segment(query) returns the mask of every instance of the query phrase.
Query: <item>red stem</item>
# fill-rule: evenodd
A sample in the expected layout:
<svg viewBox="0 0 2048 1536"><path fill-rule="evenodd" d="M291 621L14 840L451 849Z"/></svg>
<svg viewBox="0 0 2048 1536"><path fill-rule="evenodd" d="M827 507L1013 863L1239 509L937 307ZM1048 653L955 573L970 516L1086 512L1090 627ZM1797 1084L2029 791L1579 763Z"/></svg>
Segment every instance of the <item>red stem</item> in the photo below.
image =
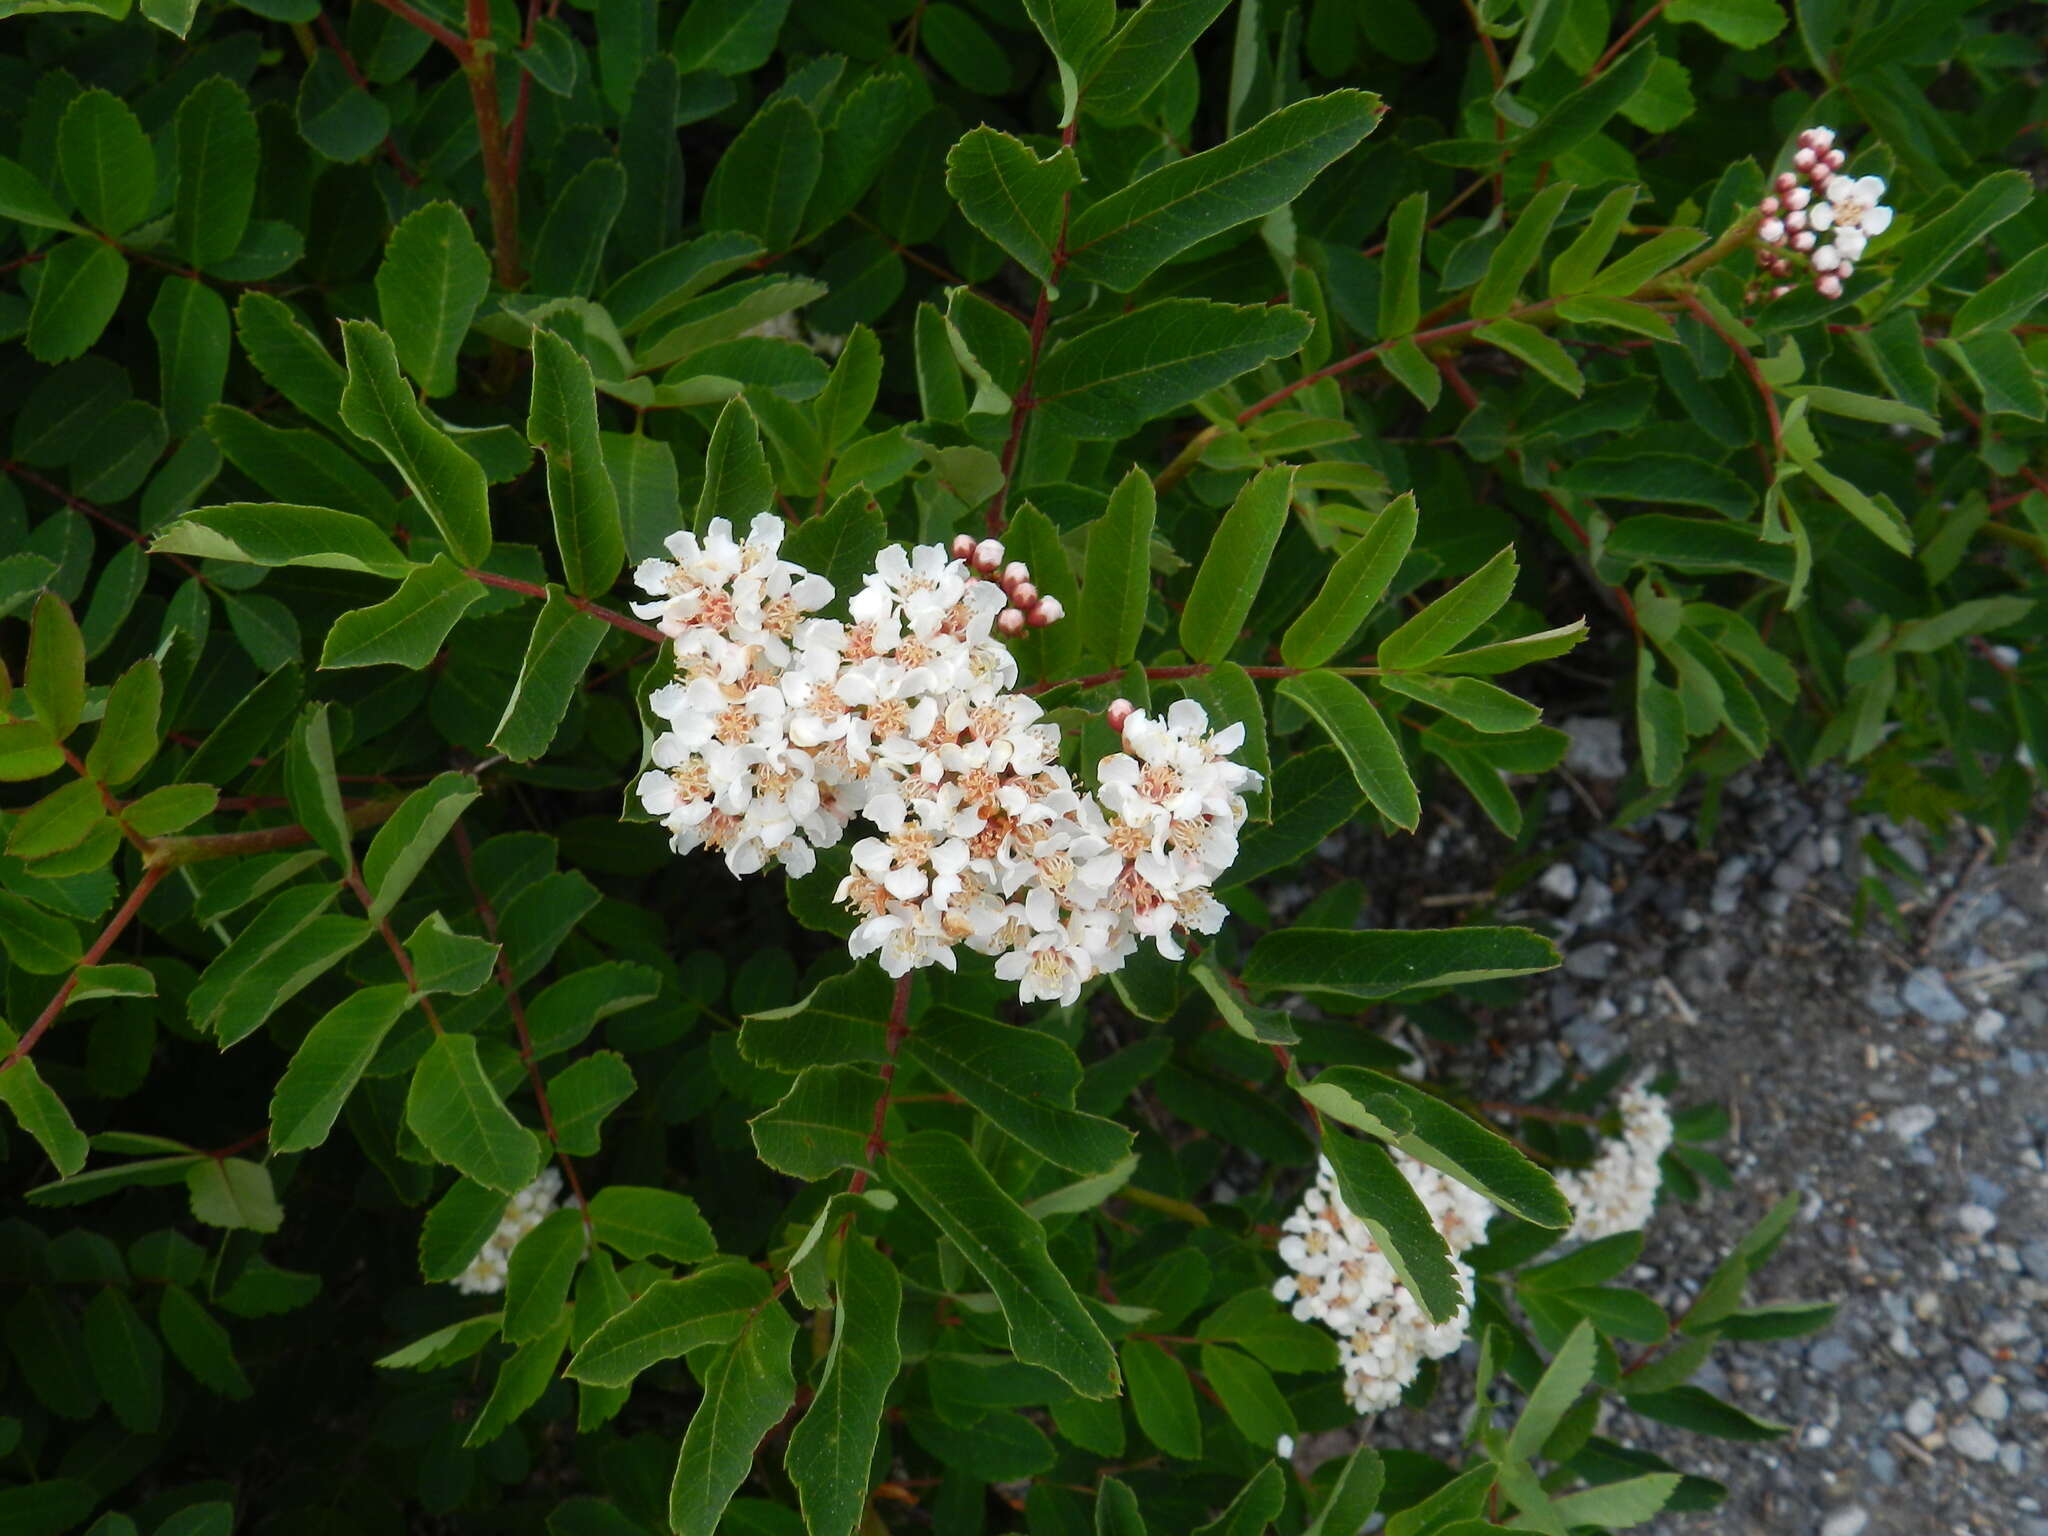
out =
<svg viewBox="0 0 2048 1536"><path fill-rule="evenodd" d="M669 639L659 629L574 595L565 594L566 600L574 607L615 627L659 644ZM476 568L468 568L467 574L486 585L518 593L531 598L545 600L549 594L543 586Z"/></svg>
<svg viewBox="0 0 2048 1536"><path fill-rule="evenodd" d="M54 497L67 506L113 530L132 543L147 549L148 539L136 529L94 504L71 494L55 483L11 460L0 459L0 470ZM193 577L204 580L197 567L181 556L168 554L164 557Z"/></svg>
<svg viewBox="0 0 2048 1536"><path fill-rule="evenodd" d="M370 90L369 83L324 9L316 17L323 41L335 55L357 89L366 93ZM410 188L419 187L420 179L398 150L393 140L387 134L381 147L401 180Z"/></svg>
<svg viewBox="0 0 2048 1536"><path fill-rule="evenodd" d="M418 997L419 1005L434 1033L439 1036L443 1030L431 1001L423 994L418 993L416 974L410 958L386 917L375 919L379 931L393 957L406 984ZM372 897L352 861L345 878L346 883L368 916L372 908Z"/></svg>
<svg viewBox="0 0 2048 1536"><path fill-rule="evenodd" d="M1775 461L1784 458L1784 447L1780 417L1769 385L1762 375L1757 361L1753 354L1722 326L1712 313L1690 291L1679 294L1680 301L1689 312L1724 342L1744 368L1763 406L1767 417L1774 457L1773 464L1765 466L1767 476L1775 473Z"/></svg>
<svg viewBox="0 0 2048 1536"><path fill-rule="evenodd" d="M98 964L139 911L167 870L163 868L146 865L137 884L97 938L30 1027L0 1064L1 1073L27 1057L61 1012L76 987L82 968Z"/></svg>
<svg viewBox="0 0 2048 1536"><path fill-rule="evenodd" d="M886 1059L881 1068L881 1088L874 1105L871 1128L866 1147L866 1166L855 1171L848 1190L856 1195L866 1189L875 1162L885 1149L883 1131L892 1096L893 1083L901 1044L910 1032L907 1017L912 977L907 973L896 980L886 1042Z"/></svg>
<svg viewBox="0 0 2048 1536"><path fill-rule="evenodd" d="M1659 16L1670 0L1654 0L1653 4L1611 44L1607 50L1600 56L1582 79L1582 85L1590 82L1598 76L1620 55L1642 30Z"/></svg>
<svg viewBox="0 0 2048 1536"><path fill-rule="evenodd" d="M431 17L419 11L404 0L375 0L382 6L444 45L465 65L469 62L471 51L468 41Z"/></svg>
<svg viewBox="0 0 2048 1536"><path fill-rule="evenodd" d="M501 117L496 80L490 0L467 0L468 48L462 62L470 88L479 137L492 222L494 271L499 285L509 291L518 289L524 281L520 266L516 169L509 159L507 137Z"/></svg>

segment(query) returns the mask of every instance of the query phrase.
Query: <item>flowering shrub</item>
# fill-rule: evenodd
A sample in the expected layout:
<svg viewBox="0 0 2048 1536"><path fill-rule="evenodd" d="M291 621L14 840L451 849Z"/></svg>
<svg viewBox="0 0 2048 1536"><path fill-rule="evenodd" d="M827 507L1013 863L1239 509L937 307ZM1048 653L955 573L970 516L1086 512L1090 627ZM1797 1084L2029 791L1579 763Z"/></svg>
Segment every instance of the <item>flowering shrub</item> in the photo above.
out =
<svg viewBox="0 0 2048 1536"><path fill-rule="evenodd" d="M1830 1305L1749 1296L1796 1203L1727 1190L1767 1213L1678 1313L1625 1282L1659 1203L1724 1185L1716 1112L1623 1065L1505 1107L1423 1076L1382 1025L1487 1013L1558 954L1521 927L1372 928L1382 842L1452 814L1531 840L1523 799L1568 747L1540 705L1592 689L1636 722L1622 818L1701 792L1765 751L1853 762L1894 812L2018 822L2048 749L2034 608L2048 547L2037 352L2048 227L2011 145L2035 121L2027 9L1761 0L1351 5L1347 0L579 0L567 7L448 0L37 1L0 10L0 417L0 1086L14 1194L0 1228L0 1531L222 1536L236 1530L891 1531L1315 1533L1613 1529L1715 1504L1722 1490L1630 1444L1641 1418L1744 1439L1782 1430L1691 1383L1716 1342L1810 1332ZM1444 1459L1391 1449L1379 1416L1424 1411L1440 1385L1470 1418Z"/></svg>

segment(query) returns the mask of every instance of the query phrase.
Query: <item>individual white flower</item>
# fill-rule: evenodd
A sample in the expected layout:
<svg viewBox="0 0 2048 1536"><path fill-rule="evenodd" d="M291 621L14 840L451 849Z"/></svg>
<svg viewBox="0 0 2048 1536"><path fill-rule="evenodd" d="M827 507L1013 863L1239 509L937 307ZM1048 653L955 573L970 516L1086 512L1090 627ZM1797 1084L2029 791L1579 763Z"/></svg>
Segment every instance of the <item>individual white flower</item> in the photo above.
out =
<svg viewBox="0 0 2048 1536"><path fill-rule="evenodd" d="M1890 227L1895 211L1881 203L1886 191L1886 182L1875 174L1854 178L1837 174L1826 183L1822 197L1809 211L1810 224L1817 230L1855 230L1865 237L1881 235Z"/></svg>

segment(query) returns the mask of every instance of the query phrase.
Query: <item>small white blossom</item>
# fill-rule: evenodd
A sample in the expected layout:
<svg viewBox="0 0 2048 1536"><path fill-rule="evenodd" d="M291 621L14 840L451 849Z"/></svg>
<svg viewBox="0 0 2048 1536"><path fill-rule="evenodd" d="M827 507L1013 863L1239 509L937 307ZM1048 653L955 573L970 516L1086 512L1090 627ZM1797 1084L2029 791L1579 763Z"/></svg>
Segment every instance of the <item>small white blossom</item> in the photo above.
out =
<svg viewBox="0 0 2048 1536"><path fill-rule="evenodd" d="M1559 1174L1557 1183L1574 1209L1575 1219L1566 1236L1570 1239L1592 1239L1643 1228L1652 1214L1661 1180L1660 1160L1673 1140L1673 1125L1666 1099L1641 1088L1630 1088L1620 1096L1623 1136L1605 1143L1591 1168Z"/></svg>
<svg viewBox="0 0 2048 1536"><path fill-rule="evenodd" d="M469 1264L452 1282L461 1291L472 1294L494 1294L503 1291L507 1282L509 1261L513 1249L558 1206L563 1183L560 1170L550 1167L508 1201L498 1226Z"/></svg>

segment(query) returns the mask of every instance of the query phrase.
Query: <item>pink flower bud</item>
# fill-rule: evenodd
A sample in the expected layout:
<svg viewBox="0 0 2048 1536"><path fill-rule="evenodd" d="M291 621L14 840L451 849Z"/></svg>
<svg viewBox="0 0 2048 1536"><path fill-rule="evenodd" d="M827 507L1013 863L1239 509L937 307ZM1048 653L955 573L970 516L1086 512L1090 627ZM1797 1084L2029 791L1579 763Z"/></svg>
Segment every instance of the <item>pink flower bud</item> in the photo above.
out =
<svg viewBox="0 0 2048 1536"><path fill-rule="evenodd" d="M974 554L977 542L973 535L963 533L955 536L951 543L950 552L953 558L961 560L970 560Z"/></svg>
<svg viewBox="0 0 2048 1536"><path fill-rule="evenodd" d="M1787 295L1791 290L1788 285L1776 285L1771 291L1771 297L1774 299L1781 298Z"/></svg>
<svg viewBox="0 0 2048 1536"><path fill-rule="evenodd" d="M1135 712L1135 707L1128 699L1117 698L1108 705L1106 712L1107 722L1113 730L1121 734L1131 714Z"/></svg>
<svg viewBox="0 0 2048 1536"><path fill-rule="evenodd" d="M1811 137L1812 147L1824 151L1833 147L1835 140L1835 133L1830 127L1818 126L1806 131Z"/></svg>
<svg viewBox="0 0 2048 1536"><path fill-rule="evenodd" d="M1057 597L1047 595L1039 598L1028 614L1028 622L1031 627L1042 628L1057 622L1064 617L1064 609Z"/></svg>
<svg viewBox="0 0 2048 1536"><path fill-rule="evenodd" d="M1031 582L1019 582L1010 593L1011 602L1017 608L1029 612L1041 598L1037 589Z"/></svg>
<svg viewBox="0 0 2048 1536"><path fill-rule="evenodd" d="M1854 274L1855 266L1853 262L1845 259L1839 262L1835 275L1842 280L1846 280Z"/></svg>
<svg viewBox="0 0 2048 1536"><path fill-rule="evenodd" d="M1757 236L1767 244L1774 245L1782 243L1786 235L1786 224L1777 218L1767 218L1759 226Z"/></svg>
<svg viewBox="0 0 2048 1536"><path fill-rule="evenodd" d="M1000 541L991 538L980 541L972 552L972 562L975 568L985 575L996 571L1004 562L1004 547Z"/></svg>
<svg viewBox="0 0 2048 1536"><path fill-rule="evenodd" d="M1832 178L1832 171L1824 165L1815 167L1808 173L1813 189L1818 190L1824 189Z"/></svg>
<svg viewBox="0 0 2048 1536"><path fill-rule="evenodd" d="M1003 568L1001 582L1007 591L1020 582L1029 582L1031 573L1023 561L1012 561Z"/></svg>
<svg viewBox="0 0 2048 1536"><path fill-rule="evenodd" d="M1017 638L1024 633L1027 621L1024 613L1016 609L1004 609L996 618L995 627L999 634L1008 639Z"/></svg>
<svg viewBox="0 0 2048 1536"><path fill-rule="evenodd" d="M1825 159L1827 164L1831 169L1838 170L1845 164L1846 156L1844 151L1838 148L1826 150Z"/></svg>
<svg viewBox="0 0 2048 1536"><path fill-rule="evenodd" d="M1794 210L1805 210L1811 201L1811 190L1803 186L1795 186L1785 195L1785 207Z"/></svg>
<svg viewBox="0 0 2048 1536"><path fill-rule="evenodd" d="M1819 277L1816 281L1816 289L1822 297L1832 300L1840 298L1842 293L1842 281L1837 273L1829 273Z"/></svg>
<svg viewBox="0 0 2048 1536"><path fill-rule="evenodd" d="M1758 211L1762 214L1768 216L1777 214L1781 210L1778 198L1774 196L1765 196L1758 205Z"/></svg>
<svg viewBox="0 0 2048 1536"><path fill-rule="evenodd" d="M1797 136L1797 142L1801 147L1810 148L1819 148L1824 146L1819 145L1816 130L1810 128L1801 131Z"/></svg>
<svg viewBox="0 0 2048 1536"><path fill-rule="evenodd" d="M1816 164L1816 154L1812 148L1803 146L1794 153L1793 163L1796 168L1802 171L1810 170Z"/></svg>
<svg viewBox="0 0 2048 1536"><path fill-rule="evenodd" d="M1798 178L1790 171L1779 174L1775 181L1776 190L1782 195L1790 193L1798 184Z"/></svg>
<svg viewBox="0 0 2048 1536"><path fill-rule="evenodd" d="M1811 251L1816 243L1816 237L1811 230L1803 230L1793 236L1791 243L1794 249L1802 253Z"/></svg>
<svg viewBox="0 0 2048 1536"><path fill-rule="evenodd" d="M1796 210L1787 214L1784 221L1786 229L1795 233L1808 227L1809 219L1805 212Z"/></svg>

